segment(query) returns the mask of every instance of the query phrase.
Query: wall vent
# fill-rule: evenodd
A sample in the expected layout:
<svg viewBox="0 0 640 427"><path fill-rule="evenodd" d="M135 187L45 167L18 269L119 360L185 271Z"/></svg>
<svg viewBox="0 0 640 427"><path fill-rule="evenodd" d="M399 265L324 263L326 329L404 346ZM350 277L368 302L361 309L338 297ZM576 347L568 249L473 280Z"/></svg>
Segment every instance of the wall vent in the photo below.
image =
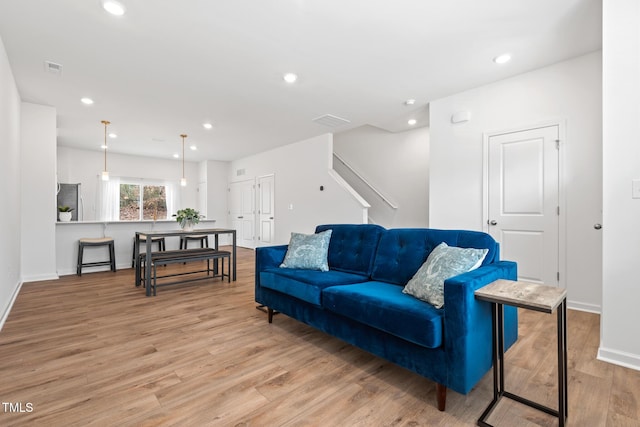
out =
<svg viewBox="0 0 640 427"><path fill-rule="evenodd" d="M246 172L244 168L240 169L237 169L237 173L236 171L237 176L240 176L245 175Z"/></svg>
<svg viewBox="0 0 640 427"><path fill-rule="evenodd" d="M45 71L46 71L53 74L62 74L63 65L49 61L44 61Z"/></svg>
<svg viewBox="0 0 640 427"><path fill-rule="evenodd" d="M329 114L325 114L325 115L312 119L313 122L326 126L331 127L338 127L350 123L350 121L346 119L342 118Z"/></svg>

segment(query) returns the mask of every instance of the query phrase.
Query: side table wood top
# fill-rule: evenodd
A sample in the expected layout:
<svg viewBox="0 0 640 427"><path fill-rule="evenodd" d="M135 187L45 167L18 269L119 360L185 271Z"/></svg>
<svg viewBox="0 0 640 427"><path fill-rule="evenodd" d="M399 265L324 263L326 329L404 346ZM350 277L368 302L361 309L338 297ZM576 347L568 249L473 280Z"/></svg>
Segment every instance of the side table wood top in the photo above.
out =
<svg viewBox="0 0 640 427"><path fill-rule="evenodd" d="M530 282L499 279L475 291L476 298L485 301L519 307L547 313L551 313L565 300L567 293L565 289Z"/></svg>

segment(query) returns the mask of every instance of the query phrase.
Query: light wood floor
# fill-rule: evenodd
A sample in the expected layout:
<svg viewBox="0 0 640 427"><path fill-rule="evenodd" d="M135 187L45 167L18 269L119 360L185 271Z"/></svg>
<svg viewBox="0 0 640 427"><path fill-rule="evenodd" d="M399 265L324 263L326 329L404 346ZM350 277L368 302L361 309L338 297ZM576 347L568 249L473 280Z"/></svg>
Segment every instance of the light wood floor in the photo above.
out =
<svg viewBox="0 0 640 427"><path fill-rule="evenodd" d="M268 325L265 314L255 309L253 298L254 257L251 250L239 250L238 281L230 284L218 281L160 288L157 297L148 298L134 286L132 269L64 277L59 280L24 284L0 336L0 402L0 425L84 426L88 425L129 426L175 425L180 426L473 426L491 398L491 374L487 375L475 389L466 397L449 390L446 413L436 410L434 383L280 314ZM568 311L569 344L569 426L640 426L640 372L596 361L595 357L599 339L599 315ZM520 311L520 340L507 355L507 389L553 407L557 406L555 316L527 311ZM505 399L489 420L497 426L556 426L555 418ZM11 412L8 403L19 404L25 412Z"/></svg>

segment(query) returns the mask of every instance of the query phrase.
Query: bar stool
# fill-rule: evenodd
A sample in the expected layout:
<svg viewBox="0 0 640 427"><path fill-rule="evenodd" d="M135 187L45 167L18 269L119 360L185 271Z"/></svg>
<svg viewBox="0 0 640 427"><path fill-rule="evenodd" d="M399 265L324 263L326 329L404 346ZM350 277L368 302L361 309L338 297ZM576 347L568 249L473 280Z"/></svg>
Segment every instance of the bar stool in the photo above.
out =
<svg viewBox="0 0 640 427"><path fill-rule="evenodd" d="M110 237L103 237L101 238L83 238L79 239L78 257L77 264L77 275L81 277L82 271L82 267L88 267L106 265L110 265L111 271L115 272L116 270L115 250L114 245L114 239ZM84 263L83 260L84 247L96 247L99 246L108 246L109 250L109 261L103 261Z"/></svg>
<svg viewBox="0 0 640 427"><path fill-rule="evenodd" d="M151 237L151 245L157 242L158 246L158 251L165 251L166 249L165 238L160 236ZM133 240L132 261L132 268L135 267L135 236ZM144 243L146 246L147 240L147 236L142 234L141 234L139 238L140 244Z"/></svg>
<svg viewBox="0 0 640 427"><path fill-rule="evenodd" d="M187 249L189 240L190 241L200 241L200 247L202 248L209 247L208 235L186 235L180 237L180 249Z"/></svg>

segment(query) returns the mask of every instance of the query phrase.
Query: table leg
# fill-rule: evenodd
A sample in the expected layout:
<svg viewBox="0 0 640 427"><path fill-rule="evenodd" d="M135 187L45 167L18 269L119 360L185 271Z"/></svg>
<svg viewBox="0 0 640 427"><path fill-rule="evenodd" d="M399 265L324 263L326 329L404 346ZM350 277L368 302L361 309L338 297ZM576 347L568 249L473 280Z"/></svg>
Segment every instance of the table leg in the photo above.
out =
<svg viewBox="0 0 640 427"><path fill-rule="evenodd" d="M236 281L236 258L237 260L236 253L237 244L236 239L236 230L232 230L232 243L233 263L233 281Z"/></svg>
<svg viewBox="0 0 640 427"><path fill-rule="evenodd" d="M139 233L136 232L135 237L134 251L135 271L135 286L138 287L141 285L140 274L141 270L141 266L139 260L139 247L140 237Z"/></svg>
<svg viewBox="0 0 640 427"><path fill-rule="evenodd" d="M152 258L151 253L151 244L146 244L145 269L145 286L146 296L151 296L151 268L152 270L151 262Z"/></svg>
<svg viewBox="0 0 640 427"><path fill-rule="evenodd" d="M491 303L492 315L492 328L493 372L493 399L478 420L477 425L483 427L493 427L485 421L490 415L497 405L502 395L504 388L504 372L502 363L504 355L504 346L501 347L501 342L503 342L502 324L503 318L502 313L503 307L501 304Z"/></svg>
<svg viewBox="0 0 640 427"><path fill-rule="evenodd" d="M564 427L566 419L568 415L567 386L567 353L566 330L566 301L563 301L557 311L557 331L558 353L558 407L559 427Z"/></svg>

